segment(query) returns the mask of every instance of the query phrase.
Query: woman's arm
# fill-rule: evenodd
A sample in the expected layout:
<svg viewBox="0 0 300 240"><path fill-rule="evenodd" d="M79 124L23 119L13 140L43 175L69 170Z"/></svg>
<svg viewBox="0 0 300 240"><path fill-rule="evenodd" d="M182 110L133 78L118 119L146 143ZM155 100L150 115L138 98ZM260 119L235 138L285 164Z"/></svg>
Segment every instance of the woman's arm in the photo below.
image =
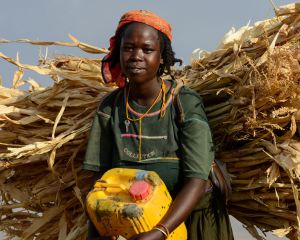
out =
<svg viewBox="0 0 300 240"><path fill-rule="evenodd" d="M182 188L177 195L169 209L163 218L159 223L162 224L168 228L169 232L172 232L176 228L183 222L184 222L199 202L202 197L205 193L206 189L210 187L210 180L206 181L201 179L193 178L186 178L184 184Z"/></svg>
<svg viewBox="0 0 300 240"><path fill-rule="evenodd" d="M185 221L192 211L196 206L204 194L206 190L211 184L209 180L207 181L195 178L186 178L183 186L179 192L165 215L159 223L163 225L168 229L170 233L178 227L181 223ZM156 240L165 239L163 233L155 229L145 233L139 234L131 238L130 240Z"/></svg>

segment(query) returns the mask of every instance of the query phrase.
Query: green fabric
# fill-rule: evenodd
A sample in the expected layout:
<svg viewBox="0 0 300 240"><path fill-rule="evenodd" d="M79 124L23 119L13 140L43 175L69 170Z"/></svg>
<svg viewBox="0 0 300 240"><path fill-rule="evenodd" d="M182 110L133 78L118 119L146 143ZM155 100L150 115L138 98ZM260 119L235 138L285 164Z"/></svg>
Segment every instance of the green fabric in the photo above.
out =
<svg viewBox="0 0 300 240"><path fill-rule="evenodd" d="M84 169L95 171L109 169L114 167L133 168L157 172L165 183L172 197L175 197L177 193L182 186L184 177L191 177L207 180L214 157L214 152L212 139L210 129L203 108L201 98L195 92L188 88L184 87L180 90L179 97L184 111L185 119L179 130L177 123L178 117L178 113L171 101L168 107L165 115L162 119L159 114L154 116L144 117L142 121L142 160L138 159L139 138L131 136L139 135L139 127L138 122L131 122L126 130L125 94L123 90L116 90L104 99L97 110L90 133L85 160L83 166ZM211 193L206 193L187 221L188 231L190 234L189 240L198 240L202 239L213 240L222 239L226 240L233 239L230 225L226 211L222 204L222 197L216 197ZM129 104L134 110L140 113L144 113L147 109L130 99ZM161 102L158 102L151 112L155 112L161 108ZM138 118L131 112L129 112L131 118ZM172 88L176 84L172 82ZM217 202L215 205L212 200ZM167 100L170 94L169 91Z"/></svg>
<svg viewBox="0 0 300 240"><path fill-rule="evenodd" d="M90 135L83 169L98 171L102 168L105 169L125 165L129 162L144 164L151 164L157 162L173 162L174 166L178 166L177 160L181 162L178 171L182 171L184 177L193 177L207 180L211 167L212 161L214 157L213 146L210 129L205 116L201 99L196 93L184 86L179 93L180 101L182 103L185 115L185 119L180 134L176 123L176 112L172 102L168 105L166 113L164 117L160 117L160 114L143 118L142 123L142 159L138 160L139 137L131 137L139 135L139 122L130 122L127 132L125 122L126 118L125 105L125 94L122 89L116 101L117 91L105 98L96 113ZM130 99L130 106L136 111L143 114L147 109ZM161 108L161 102L158 102L151 112L155 112ZM128 112L131 118L138 118L132 112ZM130 137L124 137L125 133L133 135ZM171 95L169 90L167 98ZM174 88L176 83L172 83Z"/></svg>
<svg viewBox="0 0 300 240"><path fill-rule="evenodd" d="M228 214L221 194L218 188L214 188L213 192L206 193L198 205L191 214L186 222L186 224L188 231L188 240L232 240L234 239Z"/></svg>
<svg viewBox="0 0 300 240"><path fill-rule="evenodd" d="M85 158L83 165L83 169L87 170L96 171L100 171L100 158L101 160L101 169L107 169L111 167L111 162L113 147L113 133L111 127L111 121L110 123L111 116L109 111L110 107L109 106L114 98L115 98L118 91L115 91L107 96L109 97L104 97L103 102L100 103L101 111L99 107L96 112L94 117L92 126L90 130L88 143L86 151ZM108 114L104 113L108 111Z"/></svg>

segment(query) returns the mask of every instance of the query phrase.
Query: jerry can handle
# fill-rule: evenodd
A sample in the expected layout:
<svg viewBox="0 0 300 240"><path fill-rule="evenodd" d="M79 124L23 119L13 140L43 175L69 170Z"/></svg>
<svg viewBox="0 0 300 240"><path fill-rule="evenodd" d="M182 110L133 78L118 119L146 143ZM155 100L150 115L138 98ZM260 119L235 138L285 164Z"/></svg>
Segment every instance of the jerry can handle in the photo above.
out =
<svg viewBox="0 0 300 240"><path fill-rule="evenodd" d="M122 184L118 184L108 183L102 180L97 180L95 183L94 188L119 188L123 190L127 190L126 186Z"/></svg>

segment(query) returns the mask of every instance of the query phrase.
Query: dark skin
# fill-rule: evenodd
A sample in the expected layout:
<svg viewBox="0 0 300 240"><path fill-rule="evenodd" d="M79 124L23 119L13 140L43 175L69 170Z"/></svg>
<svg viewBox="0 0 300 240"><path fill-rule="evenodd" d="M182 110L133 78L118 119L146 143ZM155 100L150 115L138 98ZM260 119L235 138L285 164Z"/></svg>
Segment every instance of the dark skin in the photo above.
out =
<svg viewBox="0 0 300 240"><path fill-rule="evenodd" d="M161 81L157 75L159 66L162 62L159 39L157 30L147 25L140 23L132 23L126 30L121 42L120 57L120 61L123 72L129 80L130 88L130 96L141 105L148 106L152 105L160 90L161 86ZM205 190L210 183L201 179L191 178L186 178L184 182L183 186L177 195L168 211L160 222L162 224L168 228L170 232L171 232L183 222L185 221L205 193ZM163 234L159 231L154 229L150 231L136 235L130 238L130 240L158 240L165 239ZM171 87L167 82L167 90Z"/></svg>
<svg viewBox="0 0 300 240"><path fill-rule="evenodd" d="M120 49L120 62L123 72L129 80L130 88L130 96L141 105L146 106L152 105L161 88L161 81L157 74L159 66L163 61L161 55L159 39L157 30L147 25L140 23L132 23L126 30L122 39ZM171 84L167 81L167 90L170 88Z"/></svg>
<svg viewBox="0 0 300 240"><path fill-rule="evenodd" d="M147 25L140 23L132 23L126 30L121 42L120 55L120 61L123 72L129 80L130 90L130 97L134 99L138 104L145 106L151 106L159 93L161 86L161 81L157 74L159 66L162 61L159 39L157 30ZM205 189L210 185L210 182L195 178L186 178L184 182L183 186L175 198L172 204L163 218L160 223L167 227L170 233L177 228L181 223L185 221L205 193ZM162 240L166 238L160 231L154 229L137 235L130 238L130 240ZM113 236L111 237L101 237L97 239L117 239ZM170 87L171 83L166 82L167 91ZM96 177L99 178L99 172Z"/></svg>

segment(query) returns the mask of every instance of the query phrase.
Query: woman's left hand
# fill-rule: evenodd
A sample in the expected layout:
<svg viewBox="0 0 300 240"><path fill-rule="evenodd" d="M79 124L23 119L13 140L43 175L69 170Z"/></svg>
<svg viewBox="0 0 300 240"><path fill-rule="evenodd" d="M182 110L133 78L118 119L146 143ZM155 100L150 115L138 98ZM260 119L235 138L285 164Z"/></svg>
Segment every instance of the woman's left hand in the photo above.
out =
<svg viewBox="0 0 300 240"><path fill-rule="evenodd" d="M154 229L155 230L153 230L135 235L128 240L163 240L165 239L163 234L159 231Z"/></svg>

